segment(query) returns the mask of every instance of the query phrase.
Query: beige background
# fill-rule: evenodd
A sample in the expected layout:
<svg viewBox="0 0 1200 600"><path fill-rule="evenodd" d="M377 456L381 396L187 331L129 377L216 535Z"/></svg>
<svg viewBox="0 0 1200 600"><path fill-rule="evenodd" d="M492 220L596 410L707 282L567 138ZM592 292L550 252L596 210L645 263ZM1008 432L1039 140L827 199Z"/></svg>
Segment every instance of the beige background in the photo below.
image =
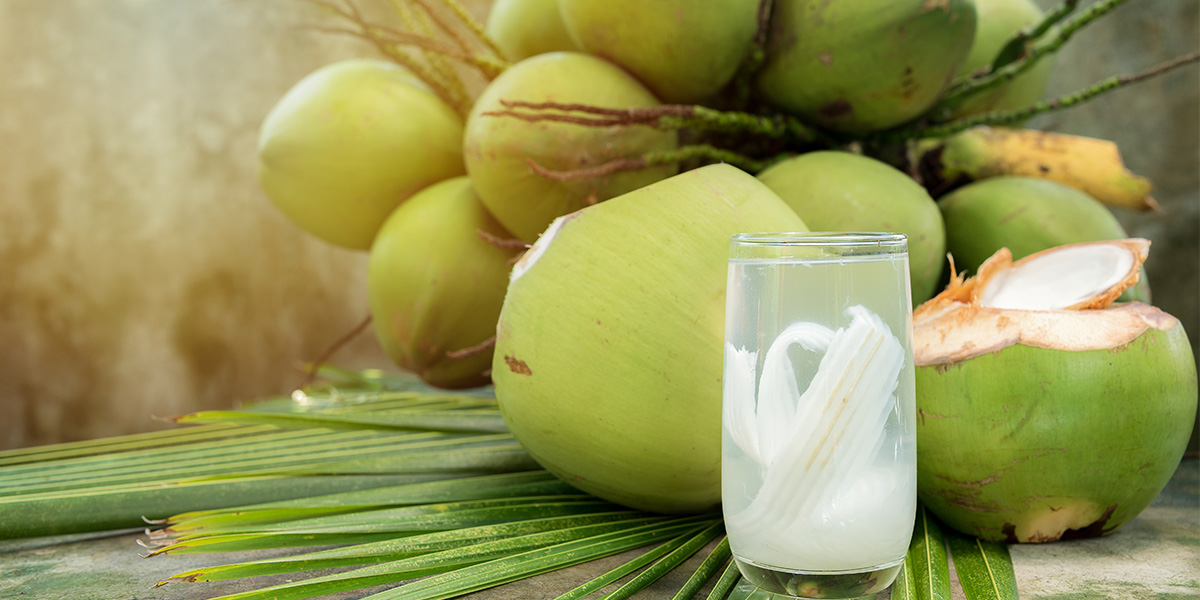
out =
<svg viewBox="0 0 1200 600"><path fill-rule="evenodd" d="M365 317L365 255L330 247L299 232L273 210L254 178L256 131L269 108L294 82L326 62L373 52L354 41L302 29L325 20L300 0L0 0L0 448L154 429L153 418L289 391L302 378L297 365L315 356ZM1149 271L1157 303L1183 319L1196 342L1200 284L1197 69L1192 68L1036 122L1042 126L1117 140L1134 170L1154 178L1165 214L1120 215L1131 233L1155 241ZM1064 53L1053 89L1066 92L1110 73L1131 72L1197 48L1197 3L1168 0L1145 0L1129 4L1072 43ZM336 361L353 366L387 365L369 334L338 354ZM482 15L483 1L471 4Z"/></svg>

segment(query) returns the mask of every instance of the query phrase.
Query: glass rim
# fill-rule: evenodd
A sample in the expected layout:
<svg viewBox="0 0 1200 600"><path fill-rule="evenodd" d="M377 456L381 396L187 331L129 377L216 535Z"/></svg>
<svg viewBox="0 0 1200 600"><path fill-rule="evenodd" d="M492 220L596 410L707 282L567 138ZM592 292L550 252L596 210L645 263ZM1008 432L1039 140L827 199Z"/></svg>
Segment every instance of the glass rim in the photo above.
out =
<svg viewBox="0 0 1200 600"><path fill-rule="evenodd" d="M813 232L751 232L734 234L730 238L730 244L749 246L810 246L814 245L827 246L895 246L907 244L907 236L901 233L885 232L843 232L815 231Z"/></svg>

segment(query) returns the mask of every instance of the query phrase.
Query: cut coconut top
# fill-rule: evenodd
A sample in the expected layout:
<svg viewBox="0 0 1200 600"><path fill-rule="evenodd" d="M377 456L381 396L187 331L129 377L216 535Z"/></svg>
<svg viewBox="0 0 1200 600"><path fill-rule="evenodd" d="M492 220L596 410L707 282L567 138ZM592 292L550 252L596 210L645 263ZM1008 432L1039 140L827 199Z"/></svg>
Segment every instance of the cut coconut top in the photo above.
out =
<svg viewBox="0 0 1200 600"><path fill-rule="evenodd" d="M950 363L1001 350L1014 344L1065 350L1083 350L1118 347L1137 338L1149 327L1166 330L1178 323L1173 317L1153 307L1135 303L1107 309L1121 292L1138 281L1139 271L1148 254L1149 241L1135 238L1052 247L1013 263L1009 251L1003 248L982 264L976 277L967 279L956 273L946 290L914 311L914 357L917 365Z"/></svg>
<svg viewBox="0 0 1200 600"><path fill-rule="evenodd" d="M1140 268L1148 253L1149 241L1142 239L1131 239L1112 242L1086 243L1057 247L1031 255L1004 269L982 270L975 292L979 306L1020 310L1073 310L1105 307L1117 298L1125 289L1138 281Z"/></svg>

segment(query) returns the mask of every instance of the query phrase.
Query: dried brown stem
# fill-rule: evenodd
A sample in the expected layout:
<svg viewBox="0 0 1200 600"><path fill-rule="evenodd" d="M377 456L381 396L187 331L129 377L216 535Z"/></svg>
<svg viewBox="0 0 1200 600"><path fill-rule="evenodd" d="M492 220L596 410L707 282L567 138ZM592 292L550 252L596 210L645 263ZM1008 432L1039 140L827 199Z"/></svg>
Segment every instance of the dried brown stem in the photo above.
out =
<svg viewBox="0 0 1200 600"><path fill-rule="evenodd" d="M422 50L420 54L457 98L464 99L464 104L469 96L465 86L451 64L449 59L436 52ZM432 30L433 26L424 15L413 10L406 0L392 0L393 5L407 28L428 37L433 35Z"/></svg>
<svg viewBox="0 0 1200 600"><path fill-rule="evenodd" d="M598 177L618 172L638 170L648 167L647 160L643 157L628 159L616 159L593 167L577 169L566 171L559 171L548 169L531 159L527 159L527 163L532 171L539 176L556 181L568 181Z"/></svg>
<svg viewBox="0 0 1200 600"><path fill-rule="evenodd" d="M500 249L527 249L531 246L524 241L514 238L500 238L492 234L481 229L476 229L476 235L486 242Z"/></svg>
<svg viewBox="0 0 1200 600"><path fill-rule="evenodd" d="M466 26L494 55L507 63L507 58L497 44L486 33L484 26L474 19L468 11L456 0L439 0L443 5L448 7L452 11L462 24Z"/></svg>
<svg viewBox="0 0 1200 600"><path fill-rule="evenodd" d="M459 31L444 21L436 12L425 0L406 0L415 4L419 7L432 23L445 33L465 52L470 53L471 47L468 41L464 39Z"/></svg>
<svg viewBox="0 0 1200 600"><path fill-rule="evenodd" d="M555 110L563 112L580 112L605 116L624 117L634 120L649 121L666 116L687 117L693 116L695 112L695 107L691 105L663 105L654 107L636 108L610 108L574 103L540 102L531 102L500 100L501 105L509 109L522 108L532 110Z"/></svg>
<svg viewBox="0 0 1200 600"><path fill-rule="evenodd" d="M551 113L528 113L509 110L502 111L487 111L480 113L480 116L510 117L530 122L557 122L594 127L625 126L639 124L624 118L604 119L597 119L570 115Z"/></svg>
<svg viewBox="0 0 1200 600"><path fill-rule="evenodd" d="M316 360L311 363L306 375L296 389L303 389L313 383L321 366L325 364L335 353L346 345L368 328L372 322L372 317L369 313L364 320L323 351L323 352Z"/></svg>
<svg viewBox="0 0 1200 600"><path fill-rule="evenodd" d="M466 348L452 351L448 351L445 353L448 358L455 359L465 358L483 353L495 346L497 337L493 336L480 343Z"/></svg>

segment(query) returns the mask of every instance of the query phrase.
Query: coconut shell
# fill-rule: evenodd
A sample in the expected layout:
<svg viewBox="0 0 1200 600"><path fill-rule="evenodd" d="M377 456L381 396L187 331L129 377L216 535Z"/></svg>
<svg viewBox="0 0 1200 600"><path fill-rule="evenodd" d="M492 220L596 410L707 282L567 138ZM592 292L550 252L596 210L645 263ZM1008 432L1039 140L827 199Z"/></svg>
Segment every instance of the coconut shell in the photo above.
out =
<svg viewBox="0 0 1200 600"><path fill-rule="evenodd" d="M1187 336L1176 320L1148 306L1135 304L1101 311L1064 311L1087 319L1073 322L1056 314L1025 322L1013 343L984 342L964 356L919 357L916 376L919 495L924 505L957 530L991 541L1041 542L1109 534L1132 519L1158 495L1172 475L1186 446L1195 417L1197 397L1196 370ZM1058 345L1079 346L1078 334L1101 325L1117 334L1090 350L1053 349L1038 328L1061 333ZM996 326L1017 312L985 315ZM916 329L917 345L929 332Z"/></svg>

